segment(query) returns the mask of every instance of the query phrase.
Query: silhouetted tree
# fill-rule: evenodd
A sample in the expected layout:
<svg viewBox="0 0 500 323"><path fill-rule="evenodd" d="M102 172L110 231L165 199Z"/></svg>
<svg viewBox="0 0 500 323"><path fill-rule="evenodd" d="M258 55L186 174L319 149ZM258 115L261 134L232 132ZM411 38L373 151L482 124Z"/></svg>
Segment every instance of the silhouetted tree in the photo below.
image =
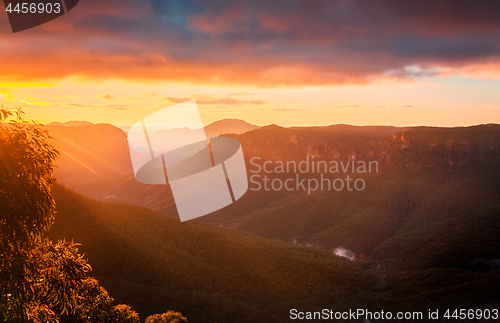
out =
<svg viewBox="0 0 500 323"><path fill-rule="evenodd" d="M86 278L77 290L77 296L78 304L74 313L70 315L63 315L59 316L59 322L62 323L95 323L99 322L100 323L105 322L110 312L113 299L102 286L100 286L97 280L93 278Z"/></svg>
<svg viewBox="0 0 500 323"><path fill-rule="evenodd" d="M75 244L62 241L55 243L42 239L43 233L48 230L54 219L55 204L50 191L53 168L53 164L58 152L51 144L49 134L35 123L27 123L22 118L23 111L15 111L15 119L6 125L2 122L13 114L1 108L0 113L0 270L0 319L15 322L56 322L56 314L53 310L60 310L61 314L72 312L76 305L75 290L90 268L86 261L78 254Z"/></svg>
<svg viewBox="0 0 500 323"><path fill-rule="evenodd" d="M49 133L37 124L25 122L22 117L23 112L18 110L13 113L2 108L0 110L0 321L15 322L58 322L58 317L64 322L126 322L137 323L139 315L123 304L111 309L112 299L96 280L86 277L91 268L84 257L78 253L77 243L63 241L54 242L42 237L54 221L55 205L51 192L54 161L59 153L51 143ZM14 114L14 119L5 125L5 120Z"/></svg>
<svg viewBox="0 0 500 323"><path fill-rule="evenodd" d="M182 315L181 313L172 311L168 311L168 312L161 314L157 314L149 316L146 318L145 323L186 323L188 322L187 318Z"/></svg>
<svg viewBox="0 0 500 323"><path fill-rule="evenodd" d="M138 314L134 311L127 305L120 304L112 308L106 319L106 323L140 323Z"/></svg>

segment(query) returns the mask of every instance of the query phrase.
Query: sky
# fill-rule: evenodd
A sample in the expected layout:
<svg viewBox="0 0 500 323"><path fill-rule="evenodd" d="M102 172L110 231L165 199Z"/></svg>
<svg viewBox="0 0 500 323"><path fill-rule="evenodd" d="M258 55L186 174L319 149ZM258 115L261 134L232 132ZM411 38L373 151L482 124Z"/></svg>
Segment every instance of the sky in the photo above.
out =
<svg viewBox="0 0 500 323"><path fill-rule="evenodd" d="M500 122L500 1L428 0L415 1L325 0L232 1L154 0L82 0L72 11L46 24L18 33L12 33L6 13L0 11L0 105L10 108L23 107L27 118L42 123L78 120L129 126L147 115L177 103L195 98L204 124L225 118L238 118L257 125L305 126L338 124L416 126L461 126Z"/></svg>

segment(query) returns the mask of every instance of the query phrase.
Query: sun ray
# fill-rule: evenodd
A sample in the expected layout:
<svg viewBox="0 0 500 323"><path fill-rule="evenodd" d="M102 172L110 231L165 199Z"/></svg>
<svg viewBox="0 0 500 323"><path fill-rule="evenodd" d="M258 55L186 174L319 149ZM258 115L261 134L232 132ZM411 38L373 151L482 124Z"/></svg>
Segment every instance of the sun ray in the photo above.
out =
<svg viewBox="0 0 500 323"><path fill-rule="evenodd" d="M66 155L88 170L94 174L97 174L94 170L84 163L75 157L73 156L69 153L65 151L62 151L60 152Z"/></svg>

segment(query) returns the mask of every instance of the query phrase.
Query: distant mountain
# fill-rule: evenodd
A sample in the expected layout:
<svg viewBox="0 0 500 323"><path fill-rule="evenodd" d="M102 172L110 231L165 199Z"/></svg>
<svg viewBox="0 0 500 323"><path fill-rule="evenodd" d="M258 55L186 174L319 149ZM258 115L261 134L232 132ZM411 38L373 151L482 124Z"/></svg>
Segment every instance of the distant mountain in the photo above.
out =
<svg viewBox="0 0 500 323"><path fill-rule="evenodd" d="M58 159L55 177L61 182L71 186L78 185L83 183L108 179L125 174L132 174L132 169L128 145L127 136L123 130L109 124L94 124L84 121L70 121L65 123L53 122L45 126L50 132L56 146L61 151L61 155ZM205 130L208 136L216 136L227 133L242 133L259 128L244 121L233 119L224 119L208 125ZM165 131L176 137L189 141L193 131L185 128L160 131L151 133L152 138L157 138L161 142L165 136Z"/></svg>
<svg viewBox="0 0 500 323"><path fill-rule="evenodd" d="M296 127L286 128L275 125L269 125L254 131L239 135L229 135L240 140L246 158L257 156L267 160L303 160L308 156L317 158L338 159L348 159L354 155L357 159L367 158L385 161L386 153L392 141L392 135L396 132L407 128L400 128L388 126L364 126L334 125L323 127Z"/></svg>
<svg viewBox="0 0 500 323"><path fill-rule="evenodd" d="M216 121L212 123L205 127L205 132L208 137L216 137L223 134L242 134L254 130L259 129L260 127L238 119L224 119L222 120Z"/></svg>
<svg viewBox="0 0 500 323"><path fill-rule="evenodd" d="M52 122L46 125L49 126L64 126L69 127L86 126L93 125L93 123L92 122L84 121L68 121L64 123L58 122Z"/></svg>
<svg viewBox="0 0 500 323"><path fill-rule="evenodd" d="M45 127L54 139L54 144L61 153L56 162L55 177L60 181L68 185L106 178L110 178L118 176L122 174L132 173L132 169L126 134L121 130L109 124L92 124L81 126L69 126L47 125Z"/></svg>
<svg viewBox="0 0 500 323"><path fill-rule="evenodd" d="M376 160L384 164L398 168L447 167L458 165L464 165L478 161L490 162L500 160L500 124L489 124L467 127L446 128L430 127L422 127L402 128L383 126L363 126L335 125L324 127L299 127L285 128L273 125L263 127L256 131L235 136L242 144L246 156L257 156L270 160L302 160L307 156L332 160L337 160L353 158L361 160Z"/></svg>
<svg viewBox="0 0 500 323"><path fill-rule="evenodd" d="M494 262L499 256L494 246L500 245L500 199L500 125L487 125L453 128L436 128L420 127L399 131L388 138L385 127L356 127L340 125L322 128L287 129L275 126L264 127L259 130L236 137L241 141L247 159L257 155L263 161L305 160L307 155L320 160L377 160L380 164L380 174L363 174L367 189L359 192L334 191L319 193L308 196L306 192L266 191L248 191L240 201L224 209L197 220L214 225L231 226L263 237L313 245L331 250L341 246L349 249L359 256L390 261L407 268L425 268L445 266L468 267L479 259L488 259ZM289 178L289 174L275 175L271 178ZM254 170L254 166L246 164Z"/></svg>
<svg viewBox="0 0 500 323"><path fill-rule="evenodd" d="M204 127L207 137L214 137L218 136L222 134L229 134L231 133L236 134L240 134L260 128L260 127L239 119L223 119L214 122ZM127 133L131 126L116 126L121 129ZM153 127L153 132L157 132L160 130L156 130Z"/></svg>
<svg viewBox="0 0 500 323"><path fill-rule="evenodd" d="M469 127L441 128L435 127L414 127L401 132L397 132L393 135L393 139L388 152L388 164L402 168L408 168L416 170L424 168L448 168L452 166L463 165L480 162L500 162L500 125L496 124L488 124Z"/></svg>
<svg viewBox="0 0 500 323"><path fill-rule="evenodd" d="M392 141L392 135L403 128L379 126L367 127L360 127L344 125L335 125L327 127L284 128L272 124L240 135L232 134L228 135L236 138L241 142L245 158L247 162L247 170L250 170L250 158L258 156L265 160L303 160L308 155L333 159L342 158L346 159L355 152L360 158L374 158L384 163L387 150ZM70 184L72 188L85 195L99 200L142 205L175 217L177 212L169 186L142 184L136 181L134 175L130 174L111 179L100 179ZM281 202L282 198L289 200L295 198L294 194L283 192L272 194L265 192L249 192L238 202L238 207L229 207L219 211L209 217L210 221L216 219L225 220L229 217L237 217ZM190 129L172 129L174 134L185 132L192 133ZM154 132L151 136L160 136Z"/></svg>
<svg viewBox="0 0 500 323"><path fill-rule="evenodd" d="M262 161L303 161L308 156L317 160L377 160L380 164L380 174L365 176L367 189L361 192L335 191L307 195L304 191L249 191L236 203L196 220L213 225L234 227L263 237L314 245L331 251L340 246L350 249L358 256L395 262L408 268L427 268L443 266L466 267L478 259L493 259L498 258L488 241L495 241L497 223L499 187L495 184L500 178L496 170L499 163L500 125L484 125L472 127L446 128L419 127L404 129L389 127L359 127L344 125L324 127L288 128L271 125L239 135L230 134L241 142L249 173L256 168L248 161L253 157L260 157ZM104 201L141 205L176 218L177 212L169 185L149 185L138 183L130 172L111 178L104 178L72 184L74 189L90 197ZM481 227L485 234L476 239L469 227ZM439 218L440 222L431 231L427 216ZM439 243L428 249L424 248L428 240ZM454 240L454 236L462 237L458 242ZM476 223L478 217L484 220ZM453 223L460 219L459 225ZM415 248L420 248L416 255Z"/></svg>
<svg viewBox="0 0 500 323"><path fill-rule="evenodd" d="M200 140L200 138L206 138L215 137L226 134L242 134L259 128L258 126L252 125L242 120L234 119L222 119L224 120L217 121L209 125L204 128L204 133L199 129L181 128L177 128L165 130L156 130L153 127L149 132L149 137L161 147L167 147L175 141L178 144L187 143L185 144L196 142Z"/></svg>

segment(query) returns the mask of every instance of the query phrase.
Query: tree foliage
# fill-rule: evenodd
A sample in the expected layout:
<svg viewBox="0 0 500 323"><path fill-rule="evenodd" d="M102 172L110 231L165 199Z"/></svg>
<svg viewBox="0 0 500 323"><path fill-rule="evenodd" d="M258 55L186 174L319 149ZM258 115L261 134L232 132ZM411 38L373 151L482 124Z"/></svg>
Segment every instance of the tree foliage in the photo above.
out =
<svg viewBox="0 0 500 323"><path fill-rule="evenodd" d="M168 311L168 312L161 314L157 314L149 316L146 318L145 323L187 323L188 321L181 313L172 311Z"/></svg>
<svg viewBox="0 0 500 323"><path fill-rule="evenodd" d="M52 322L56 320L55 310L60 310L61 314L72 312L76 303L72 294L75 287L90 268L86 262L77 252L76 245L62 241L54 243L42 238L44 232L48 230L54 219L55 203L50 192L54 162L58 152L50 142L50 135L36 124L26 122L22 119L23 111L15 110L14 119L7 124L3 122L14 113L1 108L0 113L0 252L0 319L12 321Z"/></svg>
<svg viewBox="0 0 500 323"><path fill-rule="evenodd" d="M23 111L18 110L13 113L1 108L0 113L0 321L15 322L53 323L58 322L138 322L138 315L126 305L111 307L112 299L96 280L86 276L91 268L84 256L78 253L77 243L60 240L55 242L43 237L54 221L55 211L55 203L51 193L54 162L59 153L52 144L50 134L34 122L30 123L23 121ZM10 117L14 118L7 123L4 122Z"/></svg>
<svg viewBox="0 0 500 323"><path fill-rule="evenodd" d="M121 304L112 308L106 320L106 323L139 323L139 317L137 313L131 309L128 305Z"/></svg>
<svg viewBox="0 0 500 323"><path fill-rule="evenodd" d="M12 112L1 109L0 118L0 125L2 125L0 132L0 215L0 244L1 248L11 249L28 247L40 239L43 233L48 230L54 219L55 203L50 192L55 158L60 154L51 143L49 133L36 124L25 122L22 118L23 112L19 110L15 111L15 118L6 125L2 123L8 116L12 116Z"/></svg>
<svg viewBox="0 0 500 323"><path fill-rule="evenodd" d="M98 281L93 278L86 278L83 282L78 291L78 295L80 296L79 305L75 314L78 319L73 321L79 322L104 322L111 307L113 299L103 287L99 285Z"/></svg>

